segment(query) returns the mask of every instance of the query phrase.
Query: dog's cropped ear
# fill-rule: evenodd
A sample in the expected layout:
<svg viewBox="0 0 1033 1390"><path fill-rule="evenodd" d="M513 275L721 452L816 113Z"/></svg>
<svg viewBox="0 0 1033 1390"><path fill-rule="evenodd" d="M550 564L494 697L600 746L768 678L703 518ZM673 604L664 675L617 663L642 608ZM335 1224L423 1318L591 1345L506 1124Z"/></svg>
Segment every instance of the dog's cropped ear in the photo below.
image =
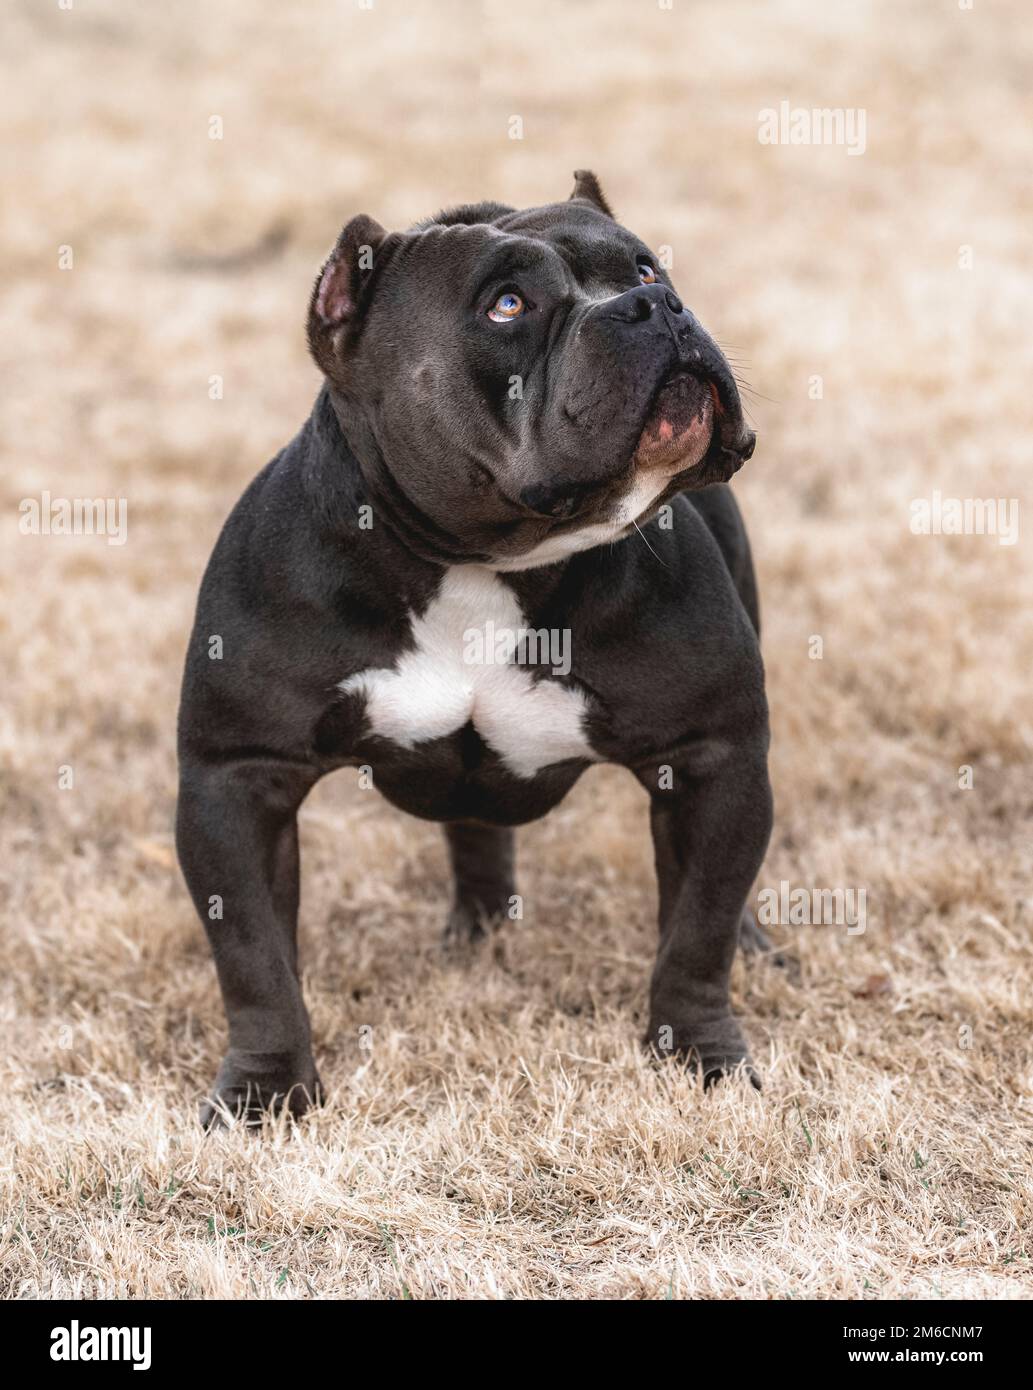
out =
<svg viewBox="0 0 1033 1390"><path fill-rule="evenodd" d="M330 374L336 354L350 329L356 326L364 308L367 288L373 275L389 252L392 239L381 225L369 216L362 214L354 218L344 226L332 251L315 282L309 304L307 333L310 350L316 362L325 373Z"/></svg>
<svg viewBox="0 0 1033 1390"><path fill-rule="evenodd" d="M607 201L596 175L591 170L575 170L574 175L574 188L568 200L576 200L589 203L610 218L614 218L613 212Z"/></svg>

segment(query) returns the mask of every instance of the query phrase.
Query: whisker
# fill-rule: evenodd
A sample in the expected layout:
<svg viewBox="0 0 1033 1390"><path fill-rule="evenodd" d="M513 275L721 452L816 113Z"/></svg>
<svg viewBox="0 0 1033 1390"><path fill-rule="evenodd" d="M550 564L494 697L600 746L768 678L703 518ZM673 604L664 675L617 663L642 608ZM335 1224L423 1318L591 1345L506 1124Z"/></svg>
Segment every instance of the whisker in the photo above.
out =
<svg viewBox="0 0 1033 1390"><path fill-rule="evenodd" d="M651 546L638 524L637 520L633 519L632 523L648 549L663 567L668 568L669 566L661 558Z"/></svg>
<svg viewBox="0 0 1033 1390"><path fill-rule="evenodd" d="M753 386L750 382L733 371L733 377L737 387L741 394L747 394L754 398L766 401L773 404L781 404L777 399L766 395Z"/></svg>

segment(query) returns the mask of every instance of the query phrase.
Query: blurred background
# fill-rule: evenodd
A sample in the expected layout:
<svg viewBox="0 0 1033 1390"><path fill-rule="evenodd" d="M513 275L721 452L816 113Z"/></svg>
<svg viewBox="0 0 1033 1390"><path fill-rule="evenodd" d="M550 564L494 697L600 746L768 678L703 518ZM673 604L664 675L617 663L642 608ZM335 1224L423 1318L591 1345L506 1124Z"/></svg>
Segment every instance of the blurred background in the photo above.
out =
<svg viewBox="0 0 1033 1390"><path fill-rule="evenodd" d="M928 1291L930 1260L946 1293L1009 1296L1029 1251L1003 1263L1022 1214L992 1176L1029 1162L1019 1138L1029 1102L1033 573L1026 527L1033 417L1031 110L1033 29L1017 1L695 3L691 0L297 0L289 5L10 0L4 8L2 429L4 689L1 730L4 1085L14 1119L8 1197L50 1244L6 1249L9 1288L37 1291L285 1292L278 1263L203 1244L212 1191L224 1191L231 1160L192 1153L175 1211L161 1192L220 1053L223 1026L212 967L173 860L174 709L198 581L225 514L251 477L303 422L319 384L302 337L307 292L342 223L360 211L400 228L446 205L489 198L524 206L567 197L575 167L594 168L621 221L671 254L674 283L748 381L757 456L736 480L760 575L778 820L761 884L867 888L868 933L796 932L804 983L737 974L737 1002L769 1082L763 1112L726 1099L707 1141L756 1154L778 1254L741 1248L736 1204L721 1207L722 1259L692 1225L721 1193L666 1195L674 1224L659 1243L648 1234L665 1177L614 1153L613 1207L638 1226L561 1273L453 1206L429 1219L414 1196L398 1237L417 1291L663 1295L672 1266L678 1293L837 1296ZM391 1176L410 1193L438 1192L445 1131L431 1117L447 1092L468 1148L484 1140L484 1077L501 1076L517 1054L553 1076L558 1052L611 1060L611 1107L625 1098L652 947L654 900L644 798L628 778L595 769L547 822L523 832L529 917L503 960L456 984L433 956L448 887L439 833L361 795L346 774L320 785L303 812L303 933L323 1079L346 1098L292 1153L289 1194L270 1156L239 1158L258 1190L280 1193L231 1217L252 1234L324 1201L339 1180L354 1197L352 1249L295 1244L290 1258L319 1291L391 1292L392 1268L355 1175L328 1166L328 1153L358 1153L375 1194ZM41 495L127 499L128 541L20 534L19 503ZM1020 539L912 534L911 502L942 496L1018 500ZM759 115L782 104L864 111L866 148L760 143ZM521 1229L532 1244L555 1224L548 1177L521 1177L501 1155L474 1208L511 1220L513 1191L535 1181ZM140 1230L125 1224L80 1139L141 1191ZM781 1107L803 1103L822 1155L782 1146ZM380 1028L379 1068L357 1080L356 1028ZM932 1145L944 1206L907 1186ZM824 1165L807 1215L783 1195L819 1160ZM571 1116L537 1096L555 1128L550 1168L560 1169ZM889 1180L857 1167L879 1124ZM449 1263L457 1229L491 1276ZM526 1098L491 1099L524 1134ZM568 1060L573 1087L607 1086ZM378 1130L356 1100L376 1092ZM410 1154L402 1177L384 1155Z"/></svg>

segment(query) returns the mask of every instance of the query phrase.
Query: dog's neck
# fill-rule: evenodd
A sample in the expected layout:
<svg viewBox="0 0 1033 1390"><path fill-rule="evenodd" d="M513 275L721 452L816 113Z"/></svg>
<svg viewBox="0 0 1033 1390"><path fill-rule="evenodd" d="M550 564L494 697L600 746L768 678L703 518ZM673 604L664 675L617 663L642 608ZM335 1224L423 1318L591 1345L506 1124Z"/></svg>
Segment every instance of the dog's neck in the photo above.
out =
<svg viewBox="0 0 1033 1390"><path fill-rule="evenodd" d="M364 506L370 508L368 528L361 533L370 543L370 559L390 587L409 591L414 580L418 588L436 587L446 569L454 565L485 564L490 557L471 554L461 548L455 537L440 528L409 501L374 448L353 447L354 428L347 401L327 383L318 396L306 429L310 432L315 462L307 478L308 492L320 517L341 537L353 536ZM551 565L500 575L511 588L535 606L548 600L564 581L569 562L561 560Z"/></svg>
<svg viewBox="0 0 1033 1390"><path fill-rule="evenodd" d="M354 471L363 502L372 508L375 522L383 522L401 542L409 555L439 566L487 560L487 556L472 556L465 552L457 538L414 505L389 470L372 435L359 426L348 403L336 388L327 382L316 403L313 417L338 466L342 465Z"/></svg>

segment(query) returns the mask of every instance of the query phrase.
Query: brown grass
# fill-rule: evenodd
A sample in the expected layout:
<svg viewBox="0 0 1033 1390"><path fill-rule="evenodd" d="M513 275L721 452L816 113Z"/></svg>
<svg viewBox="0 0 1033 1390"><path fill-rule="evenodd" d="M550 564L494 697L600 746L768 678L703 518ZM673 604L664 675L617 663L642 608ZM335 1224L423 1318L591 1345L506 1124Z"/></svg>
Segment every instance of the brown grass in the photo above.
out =
<svg viewBox="0 0 1033 1390"><path fill-rule="evenodd" d="M931 494L1028 499L1033 369L1028 105L1033 39L1020 4L688 4L378 0L370 13L348 4L79 4L70 13L22 2L4 10L6 141L13 162L5 205L3 628L9 668L0 734L2 788L2 1286L7 1296L736 1297L1030 1297L1030 1240L1033 568L1029 541L911 536L908 500ZM594 166L625 222L675 251L675 281L757 387L758 456L735 485L751 527L763 587L778 822L761 883L867 887L869 929L787 928L804 979L737 966L734 996L767 1082L762 1095L731 1085L705 1097L684 1074L651 1068L636 1049L653 940L654 895L643 795L615 769L592 771L555 815L519 836L528 918L466 969L446 966L435 949L448 889L439 833L358 792L348 772L319 786L303 812L303 949L318 1052L331 1103L291 1135L201 1137L194 1111L220 1057L224 1026L211 962L173 861L174 710L197 581L224 514L248 479L304 418L316 387L300 324L314 269L343 219L359 210L400 226L446 203L490 195L523 204L566 195L573 167ZM781 101L868 109L868 152L760 146L756 113ZM129 498L129 543L19 535L17 502L41 493ZM283 224L287 247L258 265L232 262ZM74 247L74 271L56 270L60 244ZM511 114L524 116L525 139L506 138ZM206 138L212 113L226 122L222 142ZM225 399L208 399L210 375L224 376Z"/></svg>

